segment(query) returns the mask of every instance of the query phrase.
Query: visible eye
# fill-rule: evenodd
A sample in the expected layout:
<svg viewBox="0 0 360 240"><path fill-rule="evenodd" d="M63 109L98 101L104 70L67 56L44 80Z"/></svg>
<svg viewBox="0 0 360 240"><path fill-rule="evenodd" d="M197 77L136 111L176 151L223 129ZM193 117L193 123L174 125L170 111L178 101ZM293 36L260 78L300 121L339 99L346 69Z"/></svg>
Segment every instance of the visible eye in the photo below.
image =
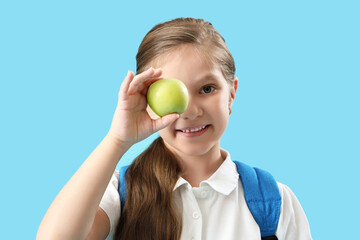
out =
<svg viewBox="0 0 360 240"><path fill-rule="evenodd" d="M207 94L212 92L215 88L212 86L204 86L201 91L201 93L203 93Z"/></svg>

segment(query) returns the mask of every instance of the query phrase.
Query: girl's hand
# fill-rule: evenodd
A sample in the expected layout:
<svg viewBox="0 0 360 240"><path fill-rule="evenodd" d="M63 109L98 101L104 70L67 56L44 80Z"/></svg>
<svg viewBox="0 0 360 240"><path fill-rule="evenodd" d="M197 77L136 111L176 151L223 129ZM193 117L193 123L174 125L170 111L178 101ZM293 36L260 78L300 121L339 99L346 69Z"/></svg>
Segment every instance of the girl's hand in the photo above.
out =
<svg viewBox="0 0 360 240"><path fill-rule="evenodd" d="M147 104L146 94L149 86L157 80L159 80L162 73L162 69L155 69L151 68L134 77L133 71L129 71L125 79L120 88L118 100L118 104L116 108L110 129L108 135L111 135L118 142L130 147L134 144L146 138L161 129L169 125L179 117L178 113L169 114L157 119L152 119L146 110Z"/></svg>

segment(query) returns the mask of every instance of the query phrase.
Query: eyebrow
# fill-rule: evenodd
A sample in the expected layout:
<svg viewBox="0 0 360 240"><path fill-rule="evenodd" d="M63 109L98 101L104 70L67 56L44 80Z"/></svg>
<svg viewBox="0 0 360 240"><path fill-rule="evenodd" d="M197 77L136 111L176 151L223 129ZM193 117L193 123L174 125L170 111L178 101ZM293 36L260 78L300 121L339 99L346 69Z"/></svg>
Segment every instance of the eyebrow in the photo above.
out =
<svg viewBox="0 0 360 240"><path fill-rule="evenodd" d="M210 73L201 78L198 82L201 83L211 81L218 81L218 78L214 75Z"/></svg>

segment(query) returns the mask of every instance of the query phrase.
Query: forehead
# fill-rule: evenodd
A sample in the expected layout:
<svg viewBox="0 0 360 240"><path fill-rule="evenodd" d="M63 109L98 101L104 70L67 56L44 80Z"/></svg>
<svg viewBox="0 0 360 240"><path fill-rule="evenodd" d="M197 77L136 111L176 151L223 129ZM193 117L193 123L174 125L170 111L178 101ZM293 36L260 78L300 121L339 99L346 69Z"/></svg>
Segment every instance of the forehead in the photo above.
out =
<svg viewBox="0 0 360 240"><path fill-rule="evenodd" d="M185 82L192 81L202 80L206 77L212 76L214 79L212 80L225 80L222 74L220 69L203 53L197 48L191 45L184 45L170 52L165 53L158 57L156 67L161 67L163 70L162 78L176 78Z"/></svg>

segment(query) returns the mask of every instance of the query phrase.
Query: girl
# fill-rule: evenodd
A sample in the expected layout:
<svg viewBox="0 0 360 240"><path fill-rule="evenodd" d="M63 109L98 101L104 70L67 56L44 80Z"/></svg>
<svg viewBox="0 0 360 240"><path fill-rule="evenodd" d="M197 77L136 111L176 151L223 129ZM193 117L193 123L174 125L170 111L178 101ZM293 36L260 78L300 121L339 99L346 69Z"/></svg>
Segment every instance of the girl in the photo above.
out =
<svg viewBox="0 0 360 240"><path fill-rule="evenodd" d="M179 18L155 26L143 39L136 57L137 63L137 72L136 77L130 70L120 88L117 105L109 132L80 168L60 192L48 210L39 228L37 239L186 239L244 239L248 240L261 238L259 228L245 202L243 188L235 165L228 152L220 147L220 139L227 126L239 80L235 76L235 62L222 37L210 23L201 19ZM147 90L151 83L162 78L175 78L184 82L189 91L189 106L181 116L175 113L158 118L147 105L146 98ZM278 239L311 239L309 227L306 217L297 199L287 186L278 183L281 196L281 210L276 235ZM125 152L134 144L158 131L160 135L129 167L126 174L127 197L125 206L120 206L122 196L118 194L119 172L114 170Z"/></svg>

